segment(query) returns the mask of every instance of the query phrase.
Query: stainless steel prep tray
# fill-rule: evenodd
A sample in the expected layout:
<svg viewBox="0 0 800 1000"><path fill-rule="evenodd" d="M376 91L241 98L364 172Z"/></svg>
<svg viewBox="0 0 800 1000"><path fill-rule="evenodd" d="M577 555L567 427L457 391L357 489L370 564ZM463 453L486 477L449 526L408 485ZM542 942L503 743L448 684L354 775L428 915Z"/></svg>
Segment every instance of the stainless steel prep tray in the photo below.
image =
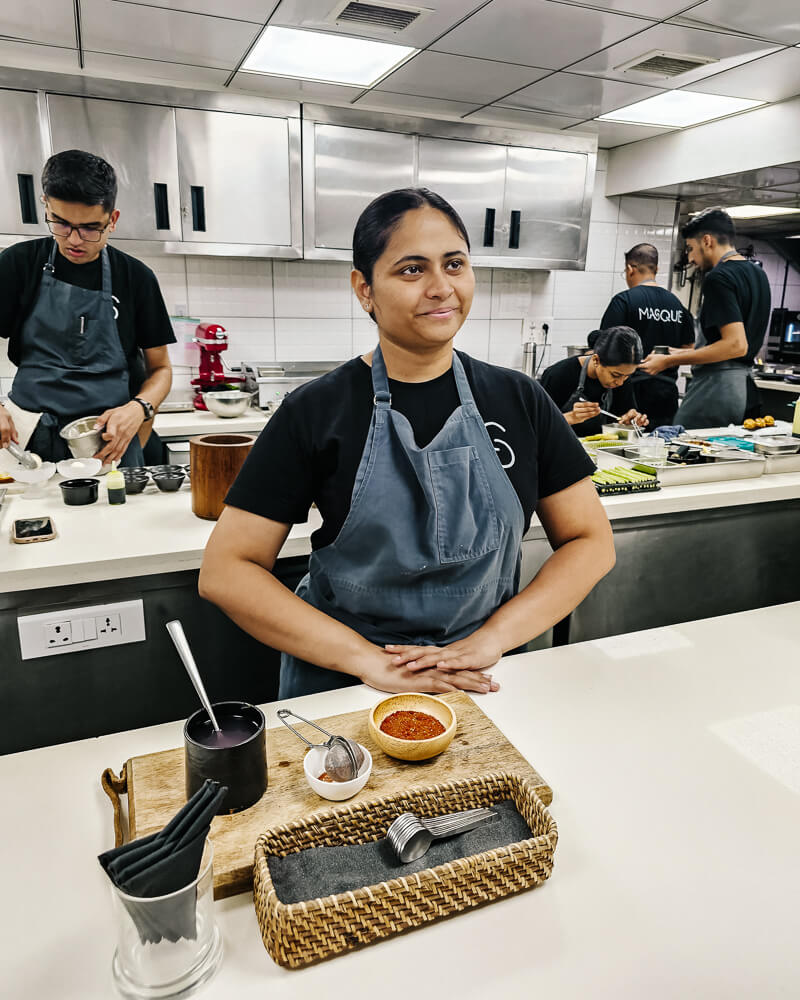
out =
<svg viewBox="0 0 800 1000"><path fill-rule="evenodd" d="M788 435L777 435L773 437L764 436L753 439L754 448L756 453L769 456L784 455L790 455L800 451L800 438L795 438Z"/></svg>
<svg viewBox="0 0 800 1000"><path fill-rule="evenodd" d="M711 462L694 465L677 465L670 463L663 465L655 465L634 457L628 457L625 453L630 450L629 445L598 450L595 459L599 468L608 468L617 465L622 465L656 475L663 487L721 481L756 478L765 472L766 460L760 456L748 455L744 457L724 455L714 455Z"/></svg>

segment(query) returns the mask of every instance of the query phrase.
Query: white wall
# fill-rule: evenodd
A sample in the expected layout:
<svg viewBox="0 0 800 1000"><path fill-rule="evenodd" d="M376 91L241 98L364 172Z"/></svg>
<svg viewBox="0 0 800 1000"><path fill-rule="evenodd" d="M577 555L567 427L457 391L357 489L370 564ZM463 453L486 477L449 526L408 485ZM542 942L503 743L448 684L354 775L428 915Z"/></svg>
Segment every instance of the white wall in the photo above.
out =
<svg viewBox="0 0 800 1000"><path fill-rule="evenodd" d="M230 347L224 358L229 364L244 360L345 360L373 348L376 330L349 289L350 265L338 262L287 261L169 255L142 259L156 272L169 312L221 323L228 331ZM607 154L600 150L590 226L586 271L524 271L512 269L478 269L476 294L470 317L456 338L456 346L478 358L508 367L522 367L523 328L527 337L528 321L550 323L550 344L540 357L540 369L566 355L566 344L583 344L589 331L597 327L610 297L626 287L621 276L624 251L640 241L656 244L663 262L659 279L667 285L675 204L671 200L604 197ZM190 369L177 363L172 397L188 397ZM8 392L14 368L0 352L0 391ZM194 324L175 323L178 337L189 337ZM172 362L187 360L177 350Z"/></svg>
<svg viewBox="0 0 800 1000"><path fill-rule="evenodd" d="M770 284L772 308L780 308L783 291L784 276L786 269L786 263L783 257L776 253L768 244L758 241L752 241L757 258L761 260ZM786 277L787 281L784 302L784 308L792 310L800 310L800 271L790 264ZM741 247L747 238L740 238L737 242Z"/></svg>

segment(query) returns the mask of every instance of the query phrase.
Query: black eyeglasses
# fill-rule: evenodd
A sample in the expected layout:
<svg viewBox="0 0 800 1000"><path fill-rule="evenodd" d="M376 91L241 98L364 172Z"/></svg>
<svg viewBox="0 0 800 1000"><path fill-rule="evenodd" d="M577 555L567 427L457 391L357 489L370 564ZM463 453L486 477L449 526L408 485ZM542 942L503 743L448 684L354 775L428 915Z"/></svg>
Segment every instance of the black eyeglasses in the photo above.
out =
<svg viewBox="0 0 800 1000"><path fill-rule="evenodd" d="M69 237L73 231L77 231L82 241L89 242L98 242L111 223L111 219L100 229L90 228L83 226L76 226L71 224L50 219L46 217L45 220L51 233L56 236L63 237Z"/></svg>

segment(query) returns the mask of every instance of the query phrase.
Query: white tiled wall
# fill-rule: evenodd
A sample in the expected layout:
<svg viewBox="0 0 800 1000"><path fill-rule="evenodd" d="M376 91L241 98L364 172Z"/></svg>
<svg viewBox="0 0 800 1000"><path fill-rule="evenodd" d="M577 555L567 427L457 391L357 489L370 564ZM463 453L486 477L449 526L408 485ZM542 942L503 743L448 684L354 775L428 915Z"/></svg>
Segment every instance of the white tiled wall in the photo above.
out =
<svg viewBox="0 0 800 1000"><path fill-rule="evenodd" d="M141 259L156 272L170 314L222 323L228 332L230 348L223 359L230 364L245 360L344 360L371 349L375 342L375 326L361 309L350 288L350 267L346 263L168 255ZM475 357L505 366L521 367L522 347L531 319L539 328L544 320L550 324L549 343L539 354L539 369L566 355L566 345L585 343L588 332L597 327L611 295L625 288L621 275L624 251L642 240L656 244L663 262L660 278L667 282L675 205L673 201L636 198L604 198L606 153L599 152L585 271L525 271L513 269L478 269L476 291L471 313L455 344ZM191 373L185 350L175 352L173 398L188 396ZM0 391L7 391L14 370L0 350ZM180 324L178 337L190 337L194 324Z"/></svg>

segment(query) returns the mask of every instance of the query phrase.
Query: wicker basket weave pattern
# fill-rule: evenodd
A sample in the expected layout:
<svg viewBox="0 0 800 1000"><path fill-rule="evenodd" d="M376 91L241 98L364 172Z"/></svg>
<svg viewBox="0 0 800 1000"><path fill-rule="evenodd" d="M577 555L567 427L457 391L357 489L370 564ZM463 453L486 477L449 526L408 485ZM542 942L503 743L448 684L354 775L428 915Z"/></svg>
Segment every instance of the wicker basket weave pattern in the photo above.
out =
<svg viewBox="0 0 800 1000"><path fill-rule="evenodd" d="M281 966L299 968L380 939L539 884L550 877L558 834L556 824L528 781L514 774L498 773L423 788L314 815L262 834L255 845L254 902L264 944L271 957ZM267 863L270 856L282 857L312 847L367 843L382 838L393 819L401 812L412 811L423 817L495 804L510 798L534 834L532 838L402 877L340 894L289 904L279 902Z"/></svg>

